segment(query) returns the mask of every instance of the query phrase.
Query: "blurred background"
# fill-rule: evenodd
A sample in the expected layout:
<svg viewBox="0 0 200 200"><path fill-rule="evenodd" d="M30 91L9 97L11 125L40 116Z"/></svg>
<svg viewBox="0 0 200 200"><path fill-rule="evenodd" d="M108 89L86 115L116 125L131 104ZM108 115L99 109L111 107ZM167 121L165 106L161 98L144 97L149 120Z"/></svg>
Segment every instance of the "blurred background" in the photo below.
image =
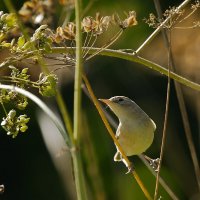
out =
<svg viewBox="0 0 200 200"><path fill-rule="evenodd" d="M5 188L4 194L0 195L0 199L5 200L41 200L45 199L52 200L58 200L75 199L74 185L70 159L68 150L59 136L57 138L56 130L49 120L34 103L30 102L26 113L31 117L28 131L14 139L6 135L5 131L0 126L0 150L1 154L0 165L0 184L4 184ZM166 96L167 78L160 74L141 65L116 58L97 56L85 64L84 69L95 93L98 98L109 98L113 96L123 95L132 99L153 119L157 126L154 143L145 153L150 157L155 158L159 157L164 117ZM88 191L90 199L100 200L117 199L115 200L145 199L144 195L132 176L126 174L126 169L122 163L115 163L113 159L116 149L94 106L87 96L83 93L82 100L82 109L83 120L80 150L82 154ZM167 129L167 137L161 174L163 178L181 200L189 199L194 200L200 199L192 162L186 139L173 82L171 88L169 119ZM111 48L116 49L137 49L153 30L142 20L152 12L156 13L153 1L147 0L142 1L104 0L94 0L90 8L85 15L95 16L96 12L100 12L103 16L117 13L123 17L125 11L136 10L138 25L125 31ZM200 65L199 67L200 37L200 29L186 29L182 30L173 30L172 35L172 49L178 74L199 83ZM200 114L199 93L189 88L182 86L196 151L199 157L200 144L199 134ZM167 67L167 52L163 40L162 35L158 35L139 55ZM71 117L73 116L73 72L64 69L58 71L59 81L59 88L62 92ZM134 163L136 170L152 195L155 187L155 179L138 157L134 156L130 158ZM64 7L54 0L55 9L52 26L53 29L62 24L61 14L65 14ZM178 6L183 1L162 1L162 9L164 10L171 6ZM59 116L56 102L54 98L43 99ZM11 1L17 10L21 8L24 2L23 0ZM159 194L164 199L171 199L161 186ZM108 40L106 36L96 42L96 46L101 46ZM4 1L0 1L0 10L7 11ZM34 77L39 71L33 66L30 70ZM190 22L199 20L199 15L194 15ZM85 0L82 5L86 7L91 2ZM3 109L0 109L0 117L3 118ZM112 34L114 30L107 34ZM116 118L111 114L116 122Z"/></svg>

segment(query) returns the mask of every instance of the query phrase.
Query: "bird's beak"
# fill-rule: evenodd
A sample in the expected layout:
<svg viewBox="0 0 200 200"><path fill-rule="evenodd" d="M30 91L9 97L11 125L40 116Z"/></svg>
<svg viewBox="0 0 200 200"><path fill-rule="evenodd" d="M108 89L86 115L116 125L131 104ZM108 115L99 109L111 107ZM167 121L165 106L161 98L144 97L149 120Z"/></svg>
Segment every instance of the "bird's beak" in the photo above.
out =
<svg viewBox="0 0 200 200"><path fill-rule="evenodd" d="M100 101L108 105L109 105L111 101L108 99L97 99Z"/></svg>

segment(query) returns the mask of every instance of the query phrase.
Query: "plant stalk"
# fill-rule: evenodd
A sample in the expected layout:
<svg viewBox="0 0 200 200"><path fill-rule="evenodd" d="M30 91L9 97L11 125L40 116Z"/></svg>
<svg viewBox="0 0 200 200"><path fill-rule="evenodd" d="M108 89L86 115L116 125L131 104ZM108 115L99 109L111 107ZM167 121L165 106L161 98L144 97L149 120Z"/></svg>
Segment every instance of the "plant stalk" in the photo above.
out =
<svg viewBox="0 0 200 200"><path fill-rule="evenodd" d="M74 168L75 184L76 185L77 197L78 200L87 200L86 187L85 188L83 169L79 147L81 129L81 92L82 72L83 68L82 55L82 42L81 21L81 0L75 0L75 11L76 31L76 62L75 73L74 94L74 124L73 135L75 146L75 151L72 151L72 156Z"/></svg>

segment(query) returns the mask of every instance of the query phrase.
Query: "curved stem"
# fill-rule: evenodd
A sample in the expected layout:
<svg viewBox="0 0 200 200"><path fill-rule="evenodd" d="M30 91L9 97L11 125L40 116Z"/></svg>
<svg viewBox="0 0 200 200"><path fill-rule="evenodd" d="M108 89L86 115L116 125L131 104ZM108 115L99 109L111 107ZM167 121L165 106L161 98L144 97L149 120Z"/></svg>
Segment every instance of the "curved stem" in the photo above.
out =
<svg viewBox="0 0 200 200"><path fill-rule="evenodd" d="M56 96L57 103L59 107L59 109L62 115L65 126L67 131L68 131L70 139L74 145L73 132L71 120L69 116L69 114L67 108L65 104L62 96L60 92L58 90Z"/></svg>
<svg viewBox="0 0 200 200"><path fill-rule="evenodd" d="M133 62L138 63L144 66L160 73L166 76L168 76L168 70L160 65L146 59L139 56L133 55L135 54L123 52L118 50L104 49L98 53L98 55L105 56L120 58L126 60ZM169 74L170 78L180 83L197 91L200 91L200 84L194 82L175 73L171 71ZM11 64L13 64L25 58L29 58L33 56L34 56L34 51L27 53L24 57L19 59L20 60L12 60L14 61L9 60L0 65L0 68L8 66ZM71 52L74 48L68 47L70 48L60 47L53 47L52 50L51 54L56 53L67 53ZM98 50L101 50L101 48L91 48L88 53L92 54Z"/></svg>
<svg viewBox="0 0 200 200"><path fill-rule="evenodd" d="M153 62L139 56L135 56L131 53L122 52L122 51L107 49L105 49L98 53L100 54L97 55L106 56L120 58L126 60L137 63L141 64L146 67L156 71L164 75L168 76L168 70L160 65L157 64ZM171 71L170 70L169 77L172 79L182 84L195 90L200 91L200 84L194 82L175 73ZM52 53L65 53L70 51L70 48L68 48L56 47L52 49ZM93 48L91 49L90 49L89 53L92 54L97 50L101 48Z"/></svg>
<svg viewBox="0 0 200 200"><path fill-rule="evenodd" d="M71 150L72 146L72 145L68 136L67 132L66 132L64 127L63 127L62 123L58 118L45 103L38 98L38 97L31 93L21 88L15 86L0 84L0 88L9 90L14 91L23 95L30 99L38 105L50 118L56 126L57 127L59 131L62 135L67 145Z"/></svg>

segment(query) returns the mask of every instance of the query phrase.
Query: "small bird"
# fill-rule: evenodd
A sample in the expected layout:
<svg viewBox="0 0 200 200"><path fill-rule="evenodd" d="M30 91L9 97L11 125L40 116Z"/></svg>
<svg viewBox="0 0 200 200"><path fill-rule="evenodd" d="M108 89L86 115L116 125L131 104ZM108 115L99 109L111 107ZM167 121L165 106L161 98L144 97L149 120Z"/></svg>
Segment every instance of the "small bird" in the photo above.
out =
<svg viewBox="0 0 200 200"><path fill-rule="evenodd" d="M122 148L127 156L137 155L141 154L147 150L152 143L154 137L154 133L156 129L156 125L152 119L133 101L127 97L123 96L115 96L108 99L98 99L107 105L119 119L119 124L116 133L116 137L118 140ZM127 165L124 161L118 149L114 157L114 161L122 161Z"/></svg>

